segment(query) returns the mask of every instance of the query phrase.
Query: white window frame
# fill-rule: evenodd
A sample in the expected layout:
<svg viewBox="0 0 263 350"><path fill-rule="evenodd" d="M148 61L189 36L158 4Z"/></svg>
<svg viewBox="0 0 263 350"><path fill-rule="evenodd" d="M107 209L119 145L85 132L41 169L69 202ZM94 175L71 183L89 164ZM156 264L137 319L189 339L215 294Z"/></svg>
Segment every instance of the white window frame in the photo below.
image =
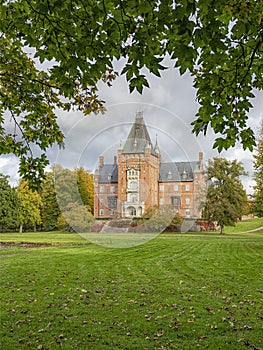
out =
<svg viewBox="0 0 263 350"><path fill-rule="evenodd" d="M185 201L186 205L190 205L191 201L191 199L190 198L186 198Z"/></svg>
<svg viewBox="0 0 263 350"><path fill-rule="evenodd" d="M110 192L113 193L115 192L115 186L110 186Z"/></svg>
<svg viewBox="0 0 263 350"><path fill-rule="evenodd" d="M185 186L186 191L189 192L190 190L190 186L191 185L187 184Z"/></svg>
<svg viewBox="0 0 263 350"><path fill-rule="evenodd" d="M160 201L160 205L164 205L164 198L160 198L159 203Z"/></svg>
<svg viewBox="0 0 263 350"><path fill-rule="evenodd" d="M160 192L164 192L164 185L160 185Z"/></svg>
<svg viewBox="0 0 263 350"><path fill-rule="evenodd" d="M100 209L99 211L99 215L102 216L104 216L104 209Z"/></svg>
<svg viewBox="0 0 263 350"><path fill-rule="evenodd" d="M176 193L179 189L178 185L174 185L174 190Z"/></svg>
<svg viewBox="0 0 263 350"><path fill-rule="evenodd" d="M104 186L102 184L99 189L99 192L102 193L104 192Z"/></svg>

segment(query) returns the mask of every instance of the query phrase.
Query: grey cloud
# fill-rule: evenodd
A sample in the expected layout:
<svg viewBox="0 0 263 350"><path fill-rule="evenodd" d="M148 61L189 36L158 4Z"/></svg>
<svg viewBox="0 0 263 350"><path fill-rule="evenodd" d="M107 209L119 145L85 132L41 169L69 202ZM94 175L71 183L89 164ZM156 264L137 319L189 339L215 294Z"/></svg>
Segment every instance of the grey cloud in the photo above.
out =
<svg viewBox="0 0 263 350"><path fill-rule="evenodd" d="M215 136L211 130L206 137L202 135L195 137L192 133L191 123L195 117L198 107L196 100L196 94L191 76L187 74L181 77L176 69L168 69L162 73L162 78L149 76L150 89L145 89L142 95L135 92L130 95L124 76L118 77L110 88L100 83L100 97L106 101L107 111L105 115L92 115L85 117L80 112L70 112L56 111L59 116L58 121L65 135L65 150L60 150L56 147L52 147L47 153L51 163L61 163L64 167L74 168L78 166L83 166L93 171L97 167L98 157L103 154L107 162L112 162L112 158L116 153L121 141L125 141L135 117L136 111L143 111L153 144L158 133L158 141L163 157L174 161L193 160L197 159L199 151L203 151L206 159L218 156L232 159L234 157L243 162L250 175L244 182L247 190L252 191L249 187L252 182L251 178L253 168L252 153L243 151L240 145L220 154L212 148ZM252 102L254 106L250 113L249 125L256 131L263 119L263 94L261 91ZM12 163L4 166L0 161L0 171L14 175ZM171 64L166 60L167 65Z"/></svg>

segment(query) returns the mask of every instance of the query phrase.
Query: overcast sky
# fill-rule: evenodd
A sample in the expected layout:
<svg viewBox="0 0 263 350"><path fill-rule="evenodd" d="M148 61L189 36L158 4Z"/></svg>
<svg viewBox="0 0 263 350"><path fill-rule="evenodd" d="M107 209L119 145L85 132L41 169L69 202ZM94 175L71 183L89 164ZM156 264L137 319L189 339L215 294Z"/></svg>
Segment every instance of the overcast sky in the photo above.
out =
<svg viewBox="0 0 263 350"><path fill-rule="evenodd" d="M162 78L149 77L150 88L144 90L142 96L136 92L130 94L124 76L117 78L112 87L107 87L101 83L100 88L100 97L106 101L107 111L105 115L92 115L85 117L80 112L64 112L58 111L60 125L65 135L65 150L58 150L56 146L47 152L51 164L57 163L72 169L81 166L94 172L98 164L98 157L104 154L106 163L111 163L121 143L125 142L132 124L134 121L136 112L142 111L153 144L157 137L162 156L165 161L178 161L197 160L199 151L203 151L205 160L218 156L227 158L231 160L236 159L242 162L249 173L248 177L241 179L248 193L252 192L253 157L250 151L243 151L240 145L219 154L212 149L215 136L212 131L205 137L201 135L197 137L192 134L190 124L194 120L198 107L196 100L196 92L193 86L192 78L187 74L180 78L177 69L168 69L162 73ZM1 156L0 163L0 172L10 175L11 183L15 186L19 179L17 171L18 167L18 160L13 156ZM250 113L249 124L256 133L263 118L263 93L258 93L256 99L251 103L255 106Z"/></svg>

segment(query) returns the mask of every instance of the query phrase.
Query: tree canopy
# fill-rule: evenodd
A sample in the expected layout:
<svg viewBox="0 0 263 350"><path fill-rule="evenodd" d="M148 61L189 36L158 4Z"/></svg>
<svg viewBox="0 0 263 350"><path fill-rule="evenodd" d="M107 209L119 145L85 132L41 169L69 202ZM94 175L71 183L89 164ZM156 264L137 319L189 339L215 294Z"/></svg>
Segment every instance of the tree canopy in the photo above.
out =
<svg viewBox="0 0 263 350"><path fill-rule="evenodd" d="M263 2L259 0L198 0L106 0L89 1L77 0L1 0L0 25L0 153L13 153L21 158L20 173L32 180L37 184L43 175L43 170L47 162L45 150L54 143L63 144L63 135L57 123L57 108L68 110L74 107L86 113L103 111L104 106L98 95L98 82L103 81L109 85L118 74L125 74L130 90L136 90L141 93L144 87L148 87L146 71L158 76L164 68L162 61L167 56L171 58L182 75L188 70L194 78L194 85L197 90L197 99L200 105L195 119L192 124L194 134L207 133L209 125L218 136L215 140L214 147L220 151L235 145L236 141L240 141L245 149L251 149L255 143L253 132L247 124L248 112L252 106L251 101L254 96L254 89L262 89L263 83L262 67L263 41ZM4 116L12 119L13 129L5 128ZM43 154L33 153L33 145L39 147ZM118 71L114 65L117 60L124 64Z"/></svg>
<svg viewBox="0 0 263 350"><path fill-rule="evenodd" d="M19 214L19 203L17 194L16 189L12 188L9 183L8 181L8 177L0 173L0 230L3 230L7 228L16 228L19 222L18 218Z"/></svg>
<svg viewBox="0 0 263 350"><path fill-rule="evenodd" d="M34 226L34 230L36 230L36 225L41 223L41 211L40 209L42 205L42 200L40 194L35 191L30 190L29 186L26 180L22 179L19 184L17 191L17 195L19 200L19 217L20 229L20 233L22 233L24 224L30 225Z"/></svg>
<svg viewBox="0 0 263 350"><path fill-rule="evenodd" d="M236 160L232 161L229 161L223 158L214 158L213 160L209 160L207 170L207 178L209 182L211 182L208 188L206 202L203 211L203 217L210 221L216 221L221 229L221 233L224 233L224 225L234 225L237 219L241 219L243 211L247 203L247 196L239 177L242 175L247 175L242 164Z"/></svg>

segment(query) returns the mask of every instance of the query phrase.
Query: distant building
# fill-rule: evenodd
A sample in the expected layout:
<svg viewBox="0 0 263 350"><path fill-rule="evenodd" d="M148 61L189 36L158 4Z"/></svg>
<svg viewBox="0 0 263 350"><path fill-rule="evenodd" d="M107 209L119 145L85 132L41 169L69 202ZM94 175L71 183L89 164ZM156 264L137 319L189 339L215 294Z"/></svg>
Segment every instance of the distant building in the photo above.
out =
<svg viewBox="0 0 263 350"><path fill-rule="evenodd" d="M99 167L96 171L94 177L94 185L95 189L94 202L94 214L96 218L139 217L151 206L160 206L167 205L174 206L179 215L186 217L200 217L201 212L200 205L205 194L206 183L204 174L203 153L199 151L199 156L198 160L189 162L162 162L159 148L157 143L153 146L141 112L136 114L136 117L124 146L118 150L118 159L115 155L113 164L104 164L104 157L99 157Z"/></svg>

